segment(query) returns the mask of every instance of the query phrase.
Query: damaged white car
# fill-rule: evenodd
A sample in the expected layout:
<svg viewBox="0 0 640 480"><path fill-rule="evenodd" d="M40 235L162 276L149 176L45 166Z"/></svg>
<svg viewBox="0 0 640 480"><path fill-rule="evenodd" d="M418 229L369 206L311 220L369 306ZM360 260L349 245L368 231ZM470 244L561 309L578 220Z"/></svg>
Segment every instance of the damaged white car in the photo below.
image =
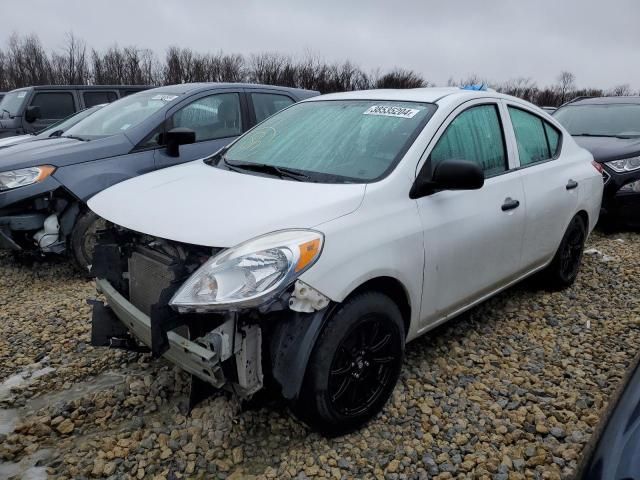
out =
<svg viewBox="0 0 640 480"><path fill-rule="evenodd" d="M328 434L340 434L360 426L381 411L399 377L406 343L531 274L540 272L552 288L571 286L578 273L584 242L598 219L604 182L589 153L579 147L555 120L529 103L493 92L449 88L366 91L320 96L298 103L274 115L210 158L154 172L113 186L88 201L91 209L110 223L96 245L92 270L107 303L94 303L92 343L135 349L147 347L192 374L192 404L204 398L212 388L229 388L245 399L263 388L274 389L291 403L293 411L313 428Z"/></svg>

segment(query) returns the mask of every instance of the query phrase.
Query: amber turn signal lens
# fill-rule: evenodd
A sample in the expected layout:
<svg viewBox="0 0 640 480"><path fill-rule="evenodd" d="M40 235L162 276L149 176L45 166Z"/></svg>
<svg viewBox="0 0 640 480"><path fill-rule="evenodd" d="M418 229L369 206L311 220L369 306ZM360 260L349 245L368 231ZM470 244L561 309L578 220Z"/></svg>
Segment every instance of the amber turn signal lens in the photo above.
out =
<svg viewBox="0 0 640 480"><path fill-rule="evenodd" d="M316 257L319 253L321 243L320 239L315 239L299 245L300 255L298 262L295 269L295 272L299 272L309 265Z"/></svg>
<svg viewBox="0 0 640 480"><path fill-rule="evenodd" d="M35 183L38 183L44 180L48 177L54 172L56 168L52 166L48 165L38 167L40 171L40 172L37 177Z"/></svg>

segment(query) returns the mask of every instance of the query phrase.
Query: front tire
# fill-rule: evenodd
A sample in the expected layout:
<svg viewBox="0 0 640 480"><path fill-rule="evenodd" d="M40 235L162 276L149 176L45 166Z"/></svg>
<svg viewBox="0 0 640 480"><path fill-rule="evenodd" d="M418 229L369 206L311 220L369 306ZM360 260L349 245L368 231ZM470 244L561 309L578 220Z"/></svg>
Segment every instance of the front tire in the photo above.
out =
<svg viewBox="0 0 640 480"><path fill-rule="evenodd" d="M89 272L97 239L96 235L99 230L105 228L105 220L100 217L91 211L87 211L80 214L72 231L70 245L73 258L75 264L80 271L86 275L90 276Z"/></svg>
<svg viewBox="0 0 640 480"><path fill-rule="evenodd" d="M293 408L294 412L311 427L327 435L339 435L347 433L365 424L381 410L393 391L399 376L404 356L405 336L403 319L398 306L386 295L376 292L365 292L356 295L348 300L332 315L317 341L308 364L300 396Z"/></svg>
<svg viewBox="0 0 640 480"><path fill-rule="evenodd" d="M558 290L567 288L575 282L582 259L587 232L587 228L585 222L581 216L575 215L571 221L564 235L560 245L551 263L542 273L542 277L546 285L554 290Z"/></svg>

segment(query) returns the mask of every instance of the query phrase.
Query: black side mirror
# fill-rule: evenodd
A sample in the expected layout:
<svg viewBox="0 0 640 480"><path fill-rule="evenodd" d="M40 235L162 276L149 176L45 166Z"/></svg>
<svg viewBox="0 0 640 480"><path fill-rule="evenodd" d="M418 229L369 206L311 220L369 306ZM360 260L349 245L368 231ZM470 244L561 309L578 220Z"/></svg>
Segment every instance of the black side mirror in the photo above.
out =
<svg viewBox="0 0 640 480"><path fill-rule="evenodd" d="M172 157L179 157L179 146L187 144L195 143L196 139L196 132L190 129L178 127L180 128L173 128L164 134L163 143L166 143L167 154Z"/></svg>
<svg viewBox="0 0 640 480"><path fill-rule="evenodd" d="M41 111L39 106L28 106L25 111L25 120L29 123L31 123L40 118L41 118Z"/></svg>
<svg viewBox="0 0 640 480"><path fill-rule="evenodd" d="M429 195L438 191L445 190L471 190L480 189L484 183L484 172L476 163L464 160L446 160L437 165L431 180L422 171L413 186L410 192L410 198L414 199Z"/></svg>

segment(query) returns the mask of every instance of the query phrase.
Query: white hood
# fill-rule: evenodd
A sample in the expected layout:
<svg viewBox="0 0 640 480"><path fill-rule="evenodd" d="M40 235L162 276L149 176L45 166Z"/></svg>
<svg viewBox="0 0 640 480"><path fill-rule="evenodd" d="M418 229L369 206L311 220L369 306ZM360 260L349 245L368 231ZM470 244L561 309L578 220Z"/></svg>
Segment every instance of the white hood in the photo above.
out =
<svg viewBox="0 0 640 480"><path fill-rule="evenodd" d="M301 182L229 171L207 165L201 160L153 172L118 184L98 194L89 200L88 205L95 213L111 222L129 229L161 238L197 245L216 247L230 247L259 235L287 228L310 228L353 212L361 203L365 190L365 184L325 184Z"/></svg>

